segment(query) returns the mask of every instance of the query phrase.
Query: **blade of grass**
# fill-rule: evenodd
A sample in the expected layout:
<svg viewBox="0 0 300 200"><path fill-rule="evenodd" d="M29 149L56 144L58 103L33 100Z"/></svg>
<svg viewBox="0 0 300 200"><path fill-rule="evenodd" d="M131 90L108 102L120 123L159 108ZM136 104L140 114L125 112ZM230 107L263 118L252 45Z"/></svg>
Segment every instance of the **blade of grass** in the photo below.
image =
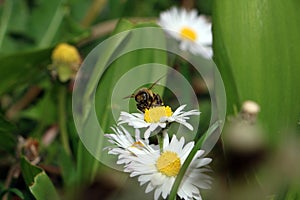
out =
<svg viewBox="0 0 300 200"><path fill-rule="evenodd" d="M10 18L12 12L12 8L14 3L14 0L10 0L8 1L4 1L3 12L1 17L1 21L0 25L1 23L0 34L0 51L2 48L2 44L6 33Z"/></svg>

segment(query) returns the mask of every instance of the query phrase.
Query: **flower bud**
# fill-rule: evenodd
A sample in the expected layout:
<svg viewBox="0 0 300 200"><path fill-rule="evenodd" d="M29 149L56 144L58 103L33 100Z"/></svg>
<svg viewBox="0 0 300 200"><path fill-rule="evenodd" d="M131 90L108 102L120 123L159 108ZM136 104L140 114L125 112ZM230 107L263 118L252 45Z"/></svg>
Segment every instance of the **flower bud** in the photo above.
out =
<svg viewBox="0 0 300 200"><path fill-rule="evenodd" d="M256 102L249 100L248 100L244 102L241 109L241 116L243 119L253 123L256 121L257 116L260 111L260 107Z"/></svg>
<svg viewBox="0 0 300 200"><path fill-rule="evenodd" d="M60 43L62 44L57 45L53 51L51 56L52 62L52 66L51 64L50 69L55 76L56 74L61 82L65 82L71 79L74 79L75 75L78 70L81 63L81 58L79 53L77 49L73 46L65 43Z"/></svg>

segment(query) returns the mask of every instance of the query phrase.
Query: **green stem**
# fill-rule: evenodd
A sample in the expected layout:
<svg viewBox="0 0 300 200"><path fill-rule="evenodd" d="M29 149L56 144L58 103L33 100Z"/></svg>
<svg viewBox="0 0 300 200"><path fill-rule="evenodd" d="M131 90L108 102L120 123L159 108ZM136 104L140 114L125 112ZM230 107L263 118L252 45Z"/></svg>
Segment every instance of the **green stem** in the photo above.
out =
<svg viewBox="0 0 300 200"><path fill-rule="evenodd" d="M15 1L11 0L6 0L4 3L3 11L1 19L0 37L0 49L2 49L2 44L5 36L5 32L6 33L9 21L12 11L13 3Z"/></svg>
<svg viewBox="0 0 300 200"><path fill-rule="evenodd" d="M221 121L217 121L211 126L201 138L197 141L196 145L195 145L185 161L182 166L171 190L168 200L174 200L176 197L177 192L181 182L184 176L186 171L198 150L200 149L206 138L210 135L219 127L222 122Z"/></svg>
<svg viewBox="0 0 300 200"><path fill-rule="evenodd" d="M83 25L81 26L87 27L91 25L94 20L99 14L103 9L107 2L107 0L94 0L87 12L86 16L84 18L81 23Z"/></svg>
<svg viewBox="0 0 300 200"><path fill-rule="evenodd" d="M163 136L162 132L159 132L157 135L158 145L159 143L160 153L164 152L163 151Z"/></svg>
<svg viewBox="0 0 300 200"><path fill-rule="evenodd" d="M66 115L66 95L67 91L65 86L63 85L62 84L59 88L58 99L58 111L59 125L61 137L61 141L64 149L68 155L71 155L71 152L68 139Z"/></svg>

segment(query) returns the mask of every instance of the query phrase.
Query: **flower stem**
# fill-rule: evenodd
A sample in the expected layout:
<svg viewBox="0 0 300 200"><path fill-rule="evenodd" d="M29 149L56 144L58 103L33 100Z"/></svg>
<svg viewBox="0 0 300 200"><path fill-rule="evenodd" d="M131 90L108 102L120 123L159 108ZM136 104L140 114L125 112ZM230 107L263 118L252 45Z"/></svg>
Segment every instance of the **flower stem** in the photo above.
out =
<svg viewBox="0 0 300 200"><path fill-rule="evenodd" d="M58 111L59 125L61 137L61 141L64 149L68 155L71 155L71 152L68 140L68 136L66 122L66 91L67 93L65 85L61 85L59 88L58 99Z"/></svg>
<svg viewBox="0 0 300 200"><path fill-rule="evenodd" d="M163 134L161 130L157 135L158 145L159 143L160 153L164 152L163 151Z"/></svg>
<svg viewBox="0 0 300 200"><path fill-rule="evenodd" d="M157 138L160 149L160 153L164 152L163 151L163 142L164 138L167 133L167 129L169 129L167 127L163 129L157 134Z"/></svg>
<svg viewBox="0 0 300 200"><path fill-rule="evenodd" d="M84 18L81 23L82 25L82 26L86 27L90 26L95 19L103 9L105 6L107 2L107 0L94 0Z"/></svg>

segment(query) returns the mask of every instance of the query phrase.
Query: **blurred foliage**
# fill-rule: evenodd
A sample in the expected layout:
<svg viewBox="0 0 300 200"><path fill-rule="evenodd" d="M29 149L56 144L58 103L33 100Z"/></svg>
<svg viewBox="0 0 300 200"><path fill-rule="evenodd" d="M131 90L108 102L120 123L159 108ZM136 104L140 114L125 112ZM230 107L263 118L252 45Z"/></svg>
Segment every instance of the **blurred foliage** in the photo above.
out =
<svg viewBox="0 0 300 200"><path fill-rule="evenodd" d="M300 51L300 42L299 38L300 24L300 19L296 8L300 5L298 1L289 1L287 4L280 1L255 1L241 2L233 0L229 2L221 1L215 3L214 26L214 45L216 50L215 59L217 65L220 69L226 85L228 100L228 110L232 114L234 107L239 108L240 103L249 99L255 101L261 106L260 121L264 127L269 139L275 141L281 138L281 131L287 131L295 129L299 120L300 100L300 94L296 92L300 86L300 79L298 79L300 59L297 55Z"/></svg>
<svg viewBox="0 0 300 200"><path fill-rule="evenodd" d="M11 134L15 131L16 127L12 124L6 120L5 121L4 116L0 115L0 132L1 136L0 145L0 152L4 152L8 153L13 154L17 143L17 139L16 135Z"/></svg>

